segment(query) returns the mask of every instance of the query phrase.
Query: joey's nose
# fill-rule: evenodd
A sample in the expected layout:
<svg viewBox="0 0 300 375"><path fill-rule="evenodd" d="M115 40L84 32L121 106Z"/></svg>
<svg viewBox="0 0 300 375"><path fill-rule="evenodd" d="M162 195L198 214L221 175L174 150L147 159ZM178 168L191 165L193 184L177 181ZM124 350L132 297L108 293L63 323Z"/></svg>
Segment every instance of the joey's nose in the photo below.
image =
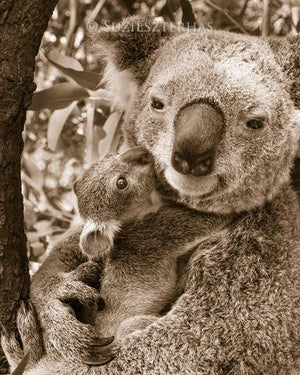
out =
<svg viewBox="0 0 300 375"><path fill-rule="evenodd" d="M185 175L190 174L194 176L203 176L207 175L212 171L213 165L213 159L214 153L211 151L204 152L198 155L192 154L192 156L189 152L185 152L181 150L175 150L173 154L172 163L174 168L180 173Z"/></svg>
<svg viewBox="0 0 300 375"><path fill-rule="evenodd" d="M135 146L120 155L121 160L124 162L131 163L136 163L144 165L151 163L152 159L152 157L148 150L142 146Z"/></svg>

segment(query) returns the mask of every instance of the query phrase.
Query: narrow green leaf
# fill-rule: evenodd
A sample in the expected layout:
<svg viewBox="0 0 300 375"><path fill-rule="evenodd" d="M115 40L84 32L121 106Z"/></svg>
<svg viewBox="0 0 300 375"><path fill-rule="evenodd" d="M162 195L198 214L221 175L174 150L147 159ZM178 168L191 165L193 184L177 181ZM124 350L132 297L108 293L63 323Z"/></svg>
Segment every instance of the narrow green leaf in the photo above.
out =
<svg viewBox="0 0 300 375"><path fill-rule="evenodd" d="M105 123L103 129L106 133L106 137L99 142L98 150L99 158L100 160L104 158L105 156L109 151L111 147L114 137L116 131L122 115L122 112L117 111L110 114Z"/></svg>
<svg viewBox="0 0 300 375"><path fill-rule="evenodd" d="M112 103L112 97L108 90L102 89L97 89L96 91L88 90L87 90L90 95L90 98L96 102L98 106L105 106L110 107Z"/></svg>
<svg viewBox="0 0 300 375"><path fill-rule="evenodd" d="M66 48L70 47L69 45L73 34L76 29L77 23L77 17L78 7L79 5L77 0L70 0L70 13L69 26L68 30L66 34Z"/></svg>
<svg viewBox="0 0 300 375"><path fill-rule="evenodd" d="M29 176L29 177L35 181L36 185L42 188L44 183L44 175L42 171L37 167L35 162L32 159L27 152L24 152L23 155L23 163L22 161L23 167L23 171L25 171Z"/></svg>
<svg viewBox="0 0 300 375"><path fill-rule="evenodd" d="M83 68L81 64L78 60L71 56L66 55L60 51L56 49L52 49L47 56L43 51L43 53L48 60L52 62L53 61L57 64L58 64L66 68L70 68L79 71L83 71Z"/></svg>
<svg viewBox="0 0 300 375"><path fill-rule="evenodd" d="M189 0L180 0L180 4L182 9L182 22L184 26L184 27L191 28L196 28L198 27L197 24L193 10L192 6Z"/></svg>
<svg viewBox="0 0 300 375"><path fill-rule="evenodd" d="M94 72L88 71L84 71L77 69L71 68L66 65L64 60L70 57L66 57L66 55L61 55L59 56L56 52L55 57L56 55L55 61L52 57L53 53L45 57L57 68L63 73L67 76L72 79L81 86L88 89L92 90L96 90L99 86L101 78L100 74Z"/></svg>
<svg viewBox="0 0 300 375"><path fill-rule="evenodd" d="M95 103L92 99L89 104L87 110L87 116L86 137L87 156L87 160L88 164L90 164L96 160L93 144L93 133L94 121L95 107Z"/></svg>
<svg viewBox="0 0 300 375"><path fill-rule="evenodd" d="M121 125L121 121L119 121L118 125L115 132L110 146L109 153L116 153L120 144L121 139L123 134L122 132Z"/></svg>
<svg viewBox="0 0 300 375"><path fill-rule="evenodd" d="M99 13L101 9L105 3L106 0L99 0L97 4L93 10L90 16L89 17L89 22L94 22L94 21Z"/></svg>
<svg viewBox="0 0 300 375"><path fill-rule="evenodd" d="M53 110L64 108L74 101L78 101L86 98L90 96L86 89L73 82L67 82L55 85L50 88L36 92L34 93L32 102L29 110L39 111L40 110L46 108Z"/></svg>
<svg viewBox="0 0 300 375"><path fill-rule="evenodd" d="M63 109L60 109L53 112L49 120L47 133L48 147L53 151L55 151L58 139L63 128L65 122L77 104L77 102L72 102L70 105Z"/></svg>

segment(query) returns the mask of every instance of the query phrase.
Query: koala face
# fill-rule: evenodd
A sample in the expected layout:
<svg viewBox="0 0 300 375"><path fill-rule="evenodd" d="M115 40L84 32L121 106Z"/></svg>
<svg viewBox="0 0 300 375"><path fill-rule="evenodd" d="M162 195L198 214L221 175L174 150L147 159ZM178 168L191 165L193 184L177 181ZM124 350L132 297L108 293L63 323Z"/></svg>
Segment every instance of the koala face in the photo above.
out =
<svg viewBox="0 0 300 375"><path fill-rule="evenodd" d="M294 110L288 94L273 74L283 75L275 64L270 64L259 57L264 52L242 41L244 49L243 54L232 56L232 51L223 51L220 57L220 50L204 52L203 42L197 34L192 37L188 34L174 39L165 45L156 61L142 90L141 98L138 102L139 113L135 120L138 125L134 127L137 143L145 145L153 154L161 176L171 188L175 190L180 198L195 208L204 207L212 210L227 211L248 209L261 204L272 197L282 183L287 181L289 172L285 165L290 165L297 146L298 132L293 116ZM172 51L166 60L164 51Z"/></svg>
<svg viewBox="0 0 300 375"><path fill-rule="evenodd" d="M154 173L152 164L148 153L140 147L129 150L123 154L109 155L104 159L93 164L74 185L74 190L78 200L79 212L84 219L97 224L101 224L104 222L121 221L123 216L127 215L136 205L140 204L149 197L154 188Z"/></svg>
<svg viewBox="0 0 300 375"><path fill-rule="evenodd" d="M217 212L227 212L248 210L261 205L273 197L289 178L290 168L297 149L300 125L288 88L289 79L277 62L267 40L216 31L183 31L172 33L164 29L154 31L158 40L154 43L155 35L149 36L145 26L146 43L151 39L151 45L144 49L141 43L142 35L134 36L122 33L118 43L111 43L110 48L114 53L108 65L115 76L127 74L126 79L131 82L132 93L131 106L124 127L128 142L132 145L139 144L148 148L154 156L156 169L160 177L162 191L193 208ZM135 44L135 51L142 49L139 57L131 58L132 67L122 66L121 56L125 59L121 46L122 38L128 39ZM115 83L111 76L109 84L113 87Z"/></svg>

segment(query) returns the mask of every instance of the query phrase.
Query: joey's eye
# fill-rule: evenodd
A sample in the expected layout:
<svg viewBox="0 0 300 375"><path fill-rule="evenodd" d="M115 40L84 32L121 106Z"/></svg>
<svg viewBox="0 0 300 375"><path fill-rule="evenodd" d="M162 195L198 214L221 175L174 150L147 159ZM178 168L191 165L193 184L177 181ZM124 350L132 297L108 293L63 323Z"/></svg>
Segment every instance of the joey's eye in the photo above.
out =
<svg viewBox="0 0 300 375"><path fill-rule="evenodd" d="M165 107L163 102L157 98L156 97L152 97L151 100L151 108L153 108L153 109L158 111L162 111L164 108Z"/></svg>
<svg viewBox="0 0 300 375"><path fill-rule="evenodd" d="M126 188L128 186L128 182L126 178L124 177L120 177L116 182L116 184L117 188L122 190Z"/></svg>
<svg viewBox="0 0 300 375"><path fill-rule="evenodd" d="M264 127L264 121L261 119L251 119L246 122L246 125L248 128L256 130L261 129Z"/></svg>

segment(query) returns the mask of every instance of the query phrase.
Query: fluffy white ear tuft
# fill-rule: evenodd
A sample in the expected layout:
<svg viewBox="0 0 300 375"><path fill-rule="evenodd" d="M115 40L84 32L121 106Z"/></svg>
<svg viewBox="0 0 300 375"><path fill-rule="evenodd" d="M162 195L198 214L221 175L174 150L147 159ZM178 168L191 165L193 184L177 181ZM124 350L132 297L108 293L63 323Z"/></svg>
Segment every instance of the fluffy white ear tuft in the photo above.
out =
<svg viewBox="0 0 300 375"><path fill-rule="evenodd" d="M80 247L83 253L88 256L89 259L93 259L98 258L104 256L109 253L113 246L115 234L119 231L119 227L116 221L103 222L98 224L91 220L87 220L84 226L80 236Z"/></svg>
<svg viewBox="0 0 300 375"><path fill-rule="evenodd" d="M136 82L132 73L127 70L119 71L111 59L107 56L107 64L104 73L102 81L103 83L110 93L113 100L113 105L116 109L124 111L129 109L133 100L138 89L138 86Z"/></svg>
<svg viewBox="0 0 300 375"><path fill-rule="evenodd" d="M106 67L104 73L103 82L110 91L115 100L115 105L120 109L127 109L130 107L132 98L136 93L138 88L146 79L153 64L153 60L152 55L173 33L172 29L168 23L156 22L152 17L134 16L124 19L120 24L109 27L105 27L90 35L91 51L94 55L99 57L99 61L103 61Z"/></svg>

